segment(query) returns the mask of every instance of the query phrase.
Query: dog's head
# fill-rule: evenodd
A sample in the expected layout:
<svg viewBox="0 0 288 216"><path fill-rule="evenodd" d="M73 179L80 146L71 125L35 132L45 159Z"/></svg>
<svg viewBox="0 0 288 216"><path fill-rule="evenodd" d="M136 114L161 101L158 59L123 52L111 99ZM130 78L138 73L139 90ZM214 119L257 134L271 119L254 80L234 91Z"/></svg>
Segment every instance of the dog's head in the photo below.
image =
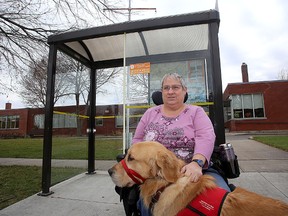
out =
<svg viewBox="0 0 288 216"><path fill-rule="evenodd" d="M137 143L132 145L128 151L126 156L123 161L115 165L110 169L108 171L113 181L117 186L124 187L130 187L138 182L143 183L147 179L160 178L164 179L169 182L175 182L179 177L181 175L180 170L184 166L184 162L176 157L175 154L167 149L161 144L157 142L152 142L143 142Z"/></svg>

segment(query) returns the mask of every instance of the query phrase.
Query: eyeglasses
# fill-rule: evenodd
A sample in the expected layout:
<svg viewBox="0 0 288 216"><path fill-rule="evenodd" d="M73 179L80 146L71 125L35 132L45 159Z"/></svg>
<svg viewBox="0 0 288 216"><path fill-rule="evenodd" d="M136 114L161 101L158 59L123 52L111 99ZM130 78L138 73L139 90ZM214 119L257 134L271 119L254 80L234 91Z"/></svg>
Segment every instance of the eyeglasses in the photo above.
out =
<svg viewBox="0 0 288 216"><path fill-rule="evenodd" d="M174 85L170 86L163 86L162 89L163 91L167 91L167 92L171 89L173 90L171 91L175 91L173 92L180 90L182 87L182 85Z"/></svg>

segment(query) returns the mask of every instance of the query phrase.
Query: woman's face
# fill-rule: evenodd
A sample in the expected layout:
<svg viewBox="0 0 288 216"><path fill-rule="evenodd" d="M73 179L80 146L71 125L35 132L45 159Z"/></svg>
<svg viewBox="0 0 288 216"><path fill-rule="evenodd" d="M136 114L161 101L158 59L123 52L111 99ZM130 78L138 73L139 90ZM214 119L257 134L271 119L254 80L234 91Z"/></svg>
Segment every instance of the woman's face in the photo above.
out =
<svg viewBox="0 0 288 216"><path fill-rule="evenodd" d="M187 91L181 84L179 81L171 77L169 77L165 79L162 86L162 96L164 104L169 106L170 105L182 105L184 102L184 98Z"/></svg>

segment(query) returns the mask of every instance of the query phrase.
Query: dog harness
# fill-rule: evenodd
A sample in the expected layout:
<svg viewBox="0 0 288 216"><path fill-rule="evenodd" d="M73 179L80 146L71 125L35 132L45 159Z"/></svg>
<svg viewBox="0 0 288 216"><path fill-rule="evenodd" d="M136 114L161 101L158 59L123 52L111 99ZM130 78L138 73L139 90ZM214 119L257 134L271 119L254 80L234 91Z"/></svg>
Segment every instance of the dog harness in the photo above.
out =
<svg viewBox="0 0 288 216"><path fill-rule="evenodd" d="M181 210L177 215L178 216L219 216L221 212L222 206L228 193L227 191L221 188L217 187L218 188L208 189L199 195L188 204L185 209Z"/></svg>

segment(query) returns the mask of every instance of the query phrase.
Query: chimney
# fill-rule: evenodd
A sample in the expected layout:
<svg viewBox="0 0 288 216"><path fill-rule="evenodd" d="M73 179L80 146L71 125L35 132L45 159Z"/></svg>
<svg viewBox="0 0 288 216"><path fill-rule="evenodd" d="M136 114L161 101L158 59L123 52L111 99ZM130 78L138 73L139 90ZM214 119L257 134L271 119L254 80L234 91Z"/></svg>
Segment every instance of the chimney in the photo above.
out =
<svg viewBox="0 0 288 216"><path fill-rule="evenodd" d="M248 82L249 82L248 73L248 68L246 63L242 63L241 67L242 75L242 82L245 82L243 83Z"/></svg>
<svg viewBox="0 0 288 216"><path fill-rule="evenodd" d="M12 104L8 102L5 104L5 109L7 110L11 110Z"/></svg>

